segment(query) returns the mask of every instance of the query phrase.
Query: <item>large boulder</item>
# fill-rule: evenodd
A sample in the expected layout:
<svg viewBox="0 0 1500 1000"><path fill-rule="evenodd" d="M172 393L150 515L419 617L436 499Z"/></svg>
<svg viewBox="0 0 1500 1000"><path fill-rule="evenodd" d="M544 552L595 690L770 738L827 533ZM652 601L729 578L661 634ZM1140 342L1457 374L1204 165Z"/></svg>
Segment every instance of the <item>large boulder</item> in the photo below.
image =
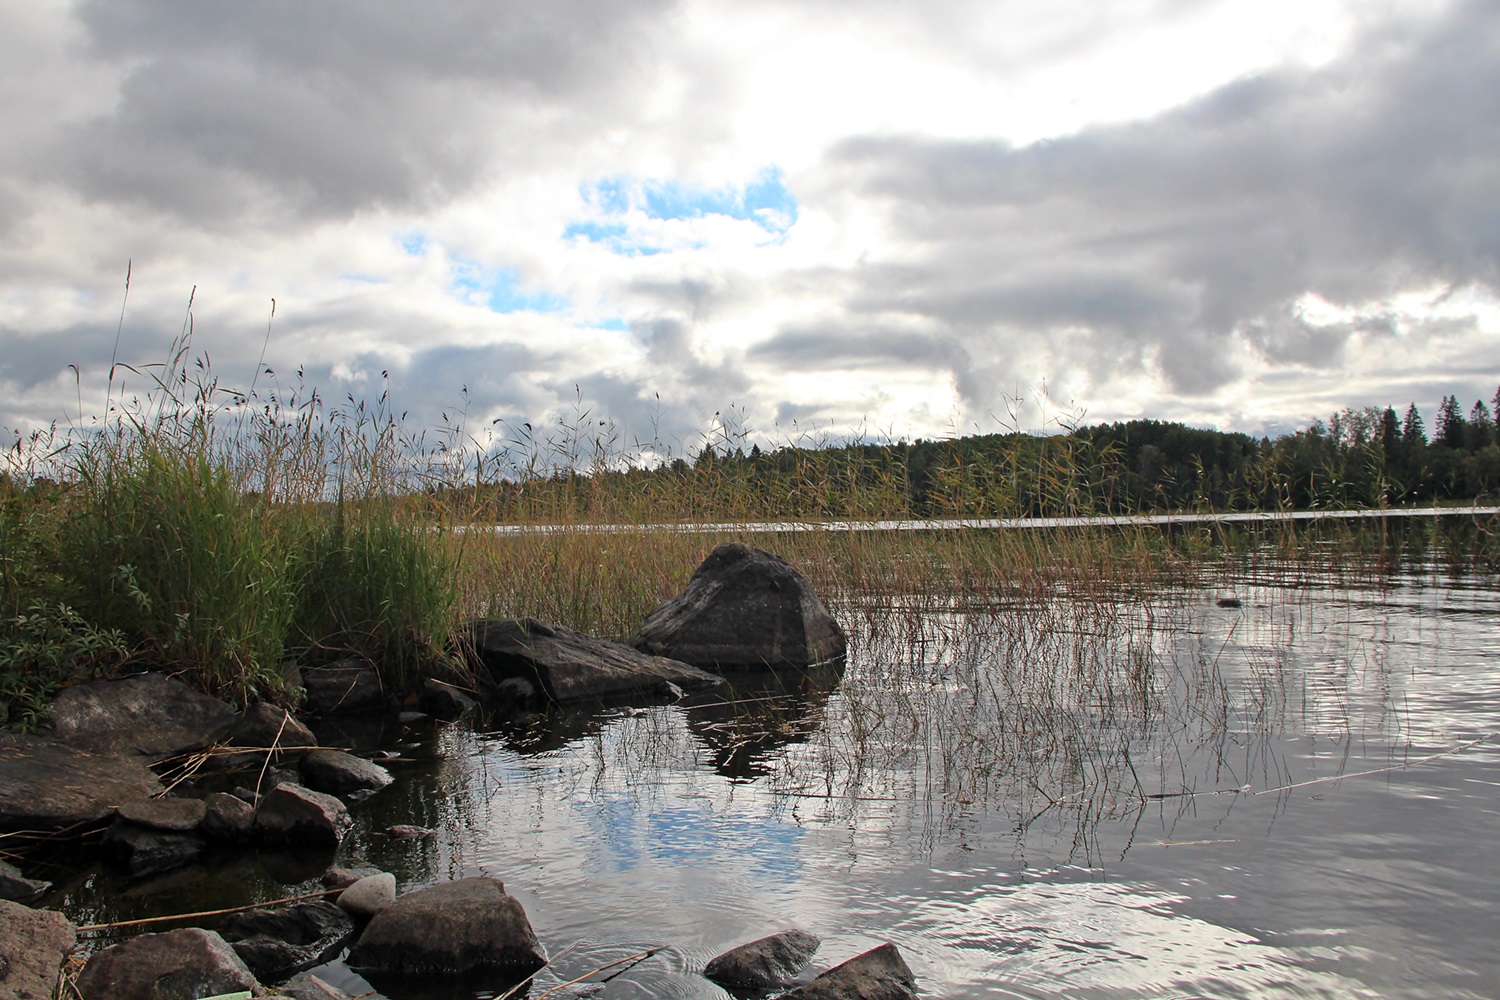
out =
<svg viewBox="0 0 1500 1000"><path fill-rule="evenodd" d="M313 900L282 907L247 911L225 917L219 932L259 980L274 982L328 960L338 953L354 934L354 919L337 905L321 900Z"/></svg>
<svg viewBox="0 0 1500 1000"><path fill-rule="evenodd" d="M46 910L34 910L14 902L0 900L0 996L12 1000L50 1000L55 996L61 967L69 951L76 943L75 927L61 914Z"/></svg>
<svg viewBox="0 0 1500 1000"><path fill-rule="evenodd" d="M472 659L472 667L495 697L510 696L520 701L538 697L556 704L574 704L593 701L618 701L632 696L677 697L686 691L720 684L717 677L688 664L658 656L644 654L626 646L593 637L559 626L528 618L483 620L471 624L460 642Z"/></svg>
<svg viewBox="0 0 1500 1000"><path fill-rule="evenodd" d="M915 1000L917 995L914 975L904 961L895 945L887 943L860 955L822 974L812 981L782 995L782 1000Z"/></svg>
<svg viewBox="0 0 1500 1000"><path fill-rule="evenodd" d="M322 848L336 849L352 826L353 821L343 803L335 797L291 783L278 785L264 796L256 810L254 828L257 835L268 841Z"/></svg>
<svg viewBox="0 0 1500 1000"><path fill-rule="evenodd" d="M703 971L705 976L726 987L759 991L770 990L784 985L810 962L822 942L818 936L799 929L790 929L737 947L712 959Z"/></svg>
<svg viewBox="0 0 1500 1000"><path fill-rule="evenodd" d="M211 745L227 733L235 719L235 711L227 703L199 692L164 674L148 673L112 680L97 681L66 688L55 697L49 713L53 736L86 751L114 753L136 752L157 760Z"/></svg>
<svg viewBox="0 0 1500 1000"><path fill-rule="evenodd" d="M630 643L638 649L711 669L765 667L806 668L843 657L848 646L844 632L819 600L806 577L779 557L738 542L718 546L696 570L682 594L659 605L647 615Z"/></svg>
<svg viewBox="0 0 1500 1000"><path fill-rule="evenodd" d="M163 792L161 783L139 756L90 753L56 739L34 736L0 735L0 830L43 829L98 825L112 816L119 805Z"/></svg>
<svg viewBox="0 0 1500 1000"><path fill-rule="evenodd" d="M197 928L185 928L162 933L142 934L96 953L90 958L77 979L76 988L83 1000L191 1000L259 988L254 975L218 933Z"/></svg>
<svg viewBox="0 0 1500 1000"><path fill-rule="evenodd" d="M298 764L303 783L309 788L351 800L359 800L389 785L392 779L389 771L375 763L339 750L317 749L307 753Z"/></svg>
<svg viewBox="0 0 1500 1000"><path fill-rule="evenodd" d="M483 971L532 971L546 964L546 957L519 902L505 893L502 881L486 877L471 877L408 893L374 916L349 954L348 964L363 973L429 977L437 975L460 976Z"/></svg>

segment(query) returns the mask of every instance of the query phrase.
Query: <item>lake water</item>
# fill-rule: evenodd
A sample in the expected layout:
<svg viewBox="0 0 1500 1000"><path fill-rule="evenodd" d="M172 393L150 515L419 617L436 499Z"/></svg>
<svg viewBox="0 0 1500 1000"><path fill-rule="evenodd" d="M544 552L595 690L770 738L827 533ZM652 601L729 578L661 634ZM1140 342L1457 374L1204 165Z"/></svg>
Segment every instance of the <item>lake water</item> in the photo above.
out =
<svg viewBox="0 0 1500 1000"><path fill-rule="evenodd" d="M601 986L569 987L553 996L725 997L697 972L718 951L788 926L806 927L824 938L813 972L888 940L897 943L928 997L1494 997L1500 988L1500 636L1500 586L1419 566L1368 584L1244 572L1231 581L1240 607L1219 607L1212 594L1171 592L1000 604L874 599L839 604L853 643L845 672L779 686L736 682L734 705L720 692L686 704L486 724L422 725L379 737L403 751L396 784L360 806L346 856L395 872L404 889L481 872L504 879L557 962L538 977L531 996L638 951L663 949ZM128 885L99 872L80 873L59 902L80 922L272 898L315 888L311 870L270 857ZM493 995L496 983L430 992L381 984L390 998ZM396 822L437 828L428 840L392 841L374 832ZM337 961L318 973L356 995L372 988Z"/></svg>

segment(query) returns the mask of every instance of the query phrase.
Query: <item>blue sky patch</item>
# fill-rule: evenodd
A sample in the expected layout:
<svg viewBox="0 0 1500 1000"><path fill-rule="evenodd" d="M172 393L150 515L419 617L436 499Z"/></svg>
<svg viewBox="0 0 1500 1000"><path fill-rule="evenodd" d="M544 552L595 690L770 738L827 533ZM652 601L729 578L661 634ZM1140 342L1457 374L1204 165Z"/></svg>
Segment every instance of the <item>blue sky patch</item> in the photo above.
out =
<svg viewBox="0 0 1500 1000"><path fill-rule="evenodd" d="M776 241L783 239L798 219L799 207L794 195L786 188L781 170L773 167L762 170L746 184L713 188L700 187L668 179L635 180L627 177L609 177L581 187L580 193L597 214L593 220L572 223L563 231L566 239L580 238L602 245L618 254L635 256L662 252L663 248L650 245L632 233L626 217L635 211L657 220L689 220L717 216L753 222Z"/></svg>
<svg viewBox="0 0 1500 1000"><path fill-rule="evenodd" d="M404 252L412 256L421 256L425 255L430 245L430 239L423 233L409 233L398 236L398 242Z"/></svg>
<svg viewBox="0 0 1500 1000"><path fill-rule="evenodd" d="M451 270L451 287L467 299L481 301L493 312L504 314L522 312L555 313L564 311L571 305L566 298L547 291L530 291L522 288L516 271L508 268L487 268L475 261L455 257Z"/></svg>

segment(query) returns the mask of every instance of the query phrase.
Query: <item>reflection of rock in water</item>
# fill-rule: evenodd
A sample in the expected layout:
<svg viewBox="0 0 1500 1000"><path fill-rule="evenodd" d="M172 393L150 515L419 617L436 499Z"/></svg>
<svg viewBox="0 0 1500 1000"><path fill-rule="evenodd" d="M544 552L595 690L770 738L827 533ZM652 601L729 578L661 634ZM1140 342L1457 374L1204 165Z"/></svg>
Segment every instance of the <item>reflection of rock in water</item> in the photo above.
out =
<svg viewBox="0 0 1500 1000"><path fill-rule="evenodd" d="M805 740L821 722L823 708L844 674L843 659L807 669L724 671L725 687L691 697L683 701L689 727L711 750L715 770L732 779L751 779L771 772L766 760L781 747Z"/></svg>

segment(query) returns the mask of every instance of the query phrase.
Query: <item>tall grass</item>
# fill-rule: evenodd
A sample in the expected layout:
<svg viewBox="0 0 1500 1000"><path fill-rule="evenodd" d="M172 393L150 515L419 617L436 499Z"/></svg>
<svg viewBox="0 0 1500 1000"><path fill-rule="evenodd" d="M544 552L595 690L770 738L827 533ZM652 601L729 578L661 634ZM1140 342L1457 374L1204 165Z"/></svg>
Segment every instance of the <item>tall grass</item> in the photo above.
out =
<svg viewBox="0 0 1500 1000"><path fill-rule="evenodd" d="M461 425L413 433L380 397L331 404L298 378L287 388L271 377L259 392L222 386L205 358L193 356L191 315L164 363L126 371L147 390L129 397L112 375L103 419L15 441L0 475L0 700L8 716L34 718L41 699L62 683L134 666L172 670L240 704L256 697L292 698L282 664L358 653L374 661L397 690L441 648L458 617L526 614L609 637L626 638L655 603L677 592L715 543L738 538L774 550L805 570L840 617L913 621L963 605L989 606L1066 597L1088 608L1169 582L1207 587L1223 583L1225 549L1289 554L1315 546L1320 556L1366 566L1399 554L1412 535L1278 528L1271 534L1222 526L1169 532L1141 527L901 533L823 530L750 535L730 527L717 534L671 530L672 524L904 519L918 515L1098 514L1109 510L1120 465L1113 449L1074 436L1031 442L998 460L979 461L958 442L916 471L898 446L800 437L759 451L738 422L718 421L689 460L658 441L626 448L616 427L580 402L547 431L526 426L503 443L473 441ZM1462 558L1497 549L1492 529L1475 524ZM442 529L497 525L529 529L510 534Z"/></svg>

